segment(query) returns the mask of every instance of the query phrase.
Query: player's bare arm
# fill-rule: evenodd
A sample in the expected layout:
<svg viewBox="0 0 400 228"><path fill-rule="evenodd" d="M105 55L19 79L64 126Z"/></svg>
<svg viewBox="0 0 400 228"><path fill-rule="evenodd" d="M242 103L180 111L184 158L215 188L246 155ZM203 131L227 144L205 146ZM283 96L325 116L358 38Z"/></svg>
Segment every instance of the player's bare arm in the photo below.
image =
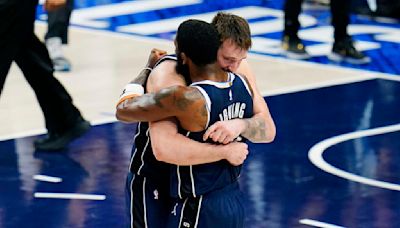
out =
<svg viewBox="0 0 400 228"><path fill-rule="evenodd" d="M219 121L209 127L204 135L203 139L211 138L213 141L225 144L231 142L241 135L253 142L271 142L275 139L276 129L267 105L264 99L257 88L254 75L250 69L246 60L243 60L239 68L236 73L242 75L248 82L251 88L253 95L253 110L254 114L252 118L244 119L237 119L225 121Z"/></svg>
<svg viewBox="0 0 400 228"><path fill-rule="evenodd" d="M149 56L148 61L146 65L135 79L130 82L131 83L133 83L141 85L144 87L145 87L147 80L152 70L159 59L163 56L167 54L167 52L163 50L155 48L153 48Z"/></svg>
<svg viewBox="0 0 400 228"><path fill-rule="evenodd" d="M253 108L254 116L251 118L244 121L247 121L247 126L246 131L241 134L243 136L255 142L271 142L274 140L276 133L276 127L271 115L267 104L260 92L256 84L256 80L254 74L251 70L247 61L248 60L243 60L238 70L238 73L245 75L252 89L253 93Z"/></svg>
<svg viewBox="0 0 400 228"><path fill-rule="evenodd" d="M152 144L153 152L157 160L178 165L194 165L214 162L225 159L229 161L233 165L239 165L243 163L247 156L248 152L248 146L244 143L234 142L227 145L218 145L206 143L202 143L189 139L178 132L177 124L174 121L174 119L170 119L151 123L150 128L150 133L152 140ZM177 153L176 151L180 148L185 148L183 152ZM181 141L183 143L176 144Z"/></svg>
<svg viewBox="0 0 400 228"><path fill-rule="evenodd" d="M140 97L135 97L131 99L128 99L120 103L117 107L117 116L120 121L128 120L129 122L136 121L155 121L171 117L176 117L184 129L191 131L200 131L204 129L207 123L207 110L205 105L205 101L201 93L195 88L183 86L173 86L161 90L155 93L147 93Z"/></svg>

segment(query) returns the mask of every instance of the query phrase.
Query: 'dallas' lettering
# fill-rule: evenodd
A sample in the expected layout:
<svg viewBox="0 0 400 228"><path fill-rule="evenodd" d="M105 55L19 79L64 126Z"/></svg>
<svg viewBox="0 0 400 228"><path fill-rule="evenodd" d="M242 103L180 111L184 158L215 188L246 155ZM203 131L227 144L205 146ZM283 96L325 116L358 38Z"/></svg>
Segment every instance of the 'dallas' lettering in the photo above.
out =
<svg viewBox="0 0 400 228"><path fill-rule="evenodd" d="M239 118L243 118L245 109L247 104L238 102L233 104L232 104L225 108L221 114L219 114L219 117L221 121L230 120L230 119Z"/></svg>

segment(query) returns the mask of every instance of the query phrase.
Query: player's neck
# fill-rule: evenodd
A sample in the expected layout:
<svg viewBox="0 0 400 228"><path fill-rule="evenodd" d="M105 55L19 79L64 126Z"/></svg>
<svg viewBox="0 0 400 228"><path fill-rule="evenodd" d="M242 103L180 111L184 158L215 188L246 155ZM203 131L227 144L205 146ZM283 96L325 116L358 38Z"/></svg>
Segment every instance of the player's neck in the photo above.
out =
<svg viewBox="0 0 400 228"><path fill-rule="evenodd" d="M220 68L216 63L212 64L209 64L205 66L201 67L194 66L189 68L191 78L193 82L205 80L209 80L213 81L222 82L227 81L228 75L227 73Z"/></svg>

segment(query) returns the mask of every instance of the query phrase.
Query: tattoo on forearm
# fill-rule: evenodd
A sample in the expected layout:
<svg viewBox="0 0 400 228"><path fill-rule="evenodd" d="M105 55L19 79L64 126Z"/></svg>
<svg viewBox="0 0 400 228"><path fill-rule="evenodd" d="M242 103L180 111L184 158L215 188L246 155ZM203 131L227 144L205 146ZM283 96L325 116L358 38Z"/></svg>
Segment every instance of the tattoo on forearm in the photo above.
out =
<svg viewBox="0 0 400 228"><path fill-rule="evenodd" d="M148 77L149 76L151 71L147 70L148 69L143 69L135 79L130 82L132 83L139 84L143 86L144 87Z"/></svg>
<svg viewBox="0 0 400 228"><path fill-rule="evenodd" d="M253 118L249 119L243 119L245 120L247 124L247 128L245 132L241 134L245 137L249 139L256 140L264 140L267 138L266 131L266 127L265 122L263 119L259 118Z"/></svg>

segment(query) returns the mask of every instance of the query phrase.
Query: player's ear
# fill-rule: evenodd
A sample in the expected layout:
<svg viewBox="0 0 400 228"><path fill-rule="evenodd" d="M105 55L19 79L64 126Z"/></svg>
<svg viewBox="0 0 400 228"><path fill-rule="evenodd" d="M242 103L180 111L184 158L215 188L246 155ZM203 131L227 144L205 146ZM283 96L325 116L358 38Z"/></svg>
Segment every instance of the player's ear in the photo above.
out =
<svg viewBox="0 0 400 228"><path fill-rule="evenodd" d="M188 64L188 57L184 54L186 53L181 52L180 55L181 55L182 63L184 64Z"/></svg>

